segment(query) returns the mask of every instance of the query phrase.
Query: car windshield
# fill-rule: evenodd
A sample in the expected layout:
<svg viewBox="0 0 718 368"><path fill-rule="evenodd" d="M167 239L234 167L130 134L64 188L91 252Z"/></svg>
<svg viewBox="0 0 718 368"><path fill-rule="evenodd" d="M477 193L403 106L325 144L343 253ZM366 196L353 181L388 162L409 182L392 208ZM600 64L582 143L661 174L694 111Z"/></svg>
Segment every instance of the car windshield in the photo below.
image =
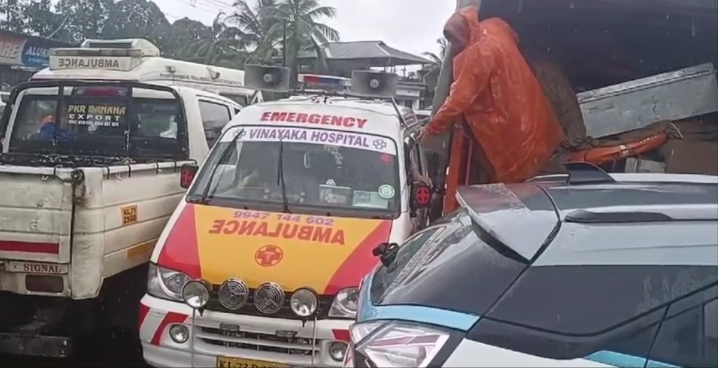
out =
<svg viewBox="0 0 718 368"><path fill-rule="evenodd" d="M227 130L213 150L190 193L190 197L212 199L234 200L242 202L259 202L281 204L283 200L279 163L281 157L287 200L293 210L301 206L332 210L347 210L375 214L396 214L400 200L396 142L388 137L323 129L283 128L264 126L246 126Z"/></svg>

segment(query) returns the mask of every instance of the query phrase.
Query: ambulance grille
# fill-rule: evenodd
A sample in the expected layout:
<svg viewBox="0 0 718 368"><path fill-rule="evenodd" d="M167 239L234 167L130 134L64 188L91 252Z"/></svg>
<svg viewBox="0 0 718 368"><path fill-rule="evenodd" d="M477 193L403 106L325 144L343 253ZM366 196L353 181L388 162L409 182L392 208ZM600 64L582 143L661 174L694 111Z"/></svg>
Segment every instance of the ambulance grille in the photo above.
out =
<svg viewBox="0 0 718 368"><path fill-rule="evenodd" d="M234 314L278 318L293 319L300 320L292 311L289 304L292 293L286 291L283 306L276 313L270 314L266 314L259 311L254 304L254 299L255 289L250 289L247 302L244 306L236 310L232 310L224 307L220 302L218 297L219 285L214 285L210 300L207 305L206 310ZM324 319L328 318L328 313L335 296L329 296L323 295L319 297L319 310L318 319Z"/></svg>
<svg viewBox="0 0 718 368"><path fill-rule="evenodd" d="M310 356L312 351L311 339L306 338L284 337L273 335L246 332L221 330L217 328L201 327L201 330L197 333L197 337L204 343L216 346L221 346L236 349L250 350L282 354ZM321 341L319 340L314 350L318 351Z"/></svg>

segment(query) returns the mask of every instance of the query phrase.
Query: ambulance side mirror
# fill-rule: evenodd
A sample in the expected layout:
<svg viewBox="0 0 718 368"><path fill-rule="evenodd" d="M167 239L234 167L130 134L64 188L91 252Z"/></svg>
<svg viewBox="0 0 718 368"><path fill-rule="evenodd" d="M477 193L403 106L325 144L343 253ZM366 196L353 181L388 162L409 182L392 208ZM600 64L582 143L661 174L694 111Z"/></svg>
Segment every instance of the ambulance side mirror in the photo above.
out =
<svg viewBox="0 0 718 368"><path fill-rule="evenodd" d="M185 164L181 166L180 175L180 186L185 189L188 189L191 185L194 179L199 168L199 166L195 164Z"/></svg>
<svg viewBox="0 0 718 368"><path fill-rule="evenodd" d="M420 183L414 183L411 188L411 199L410 197L411 204L411 208L414 210L427 208L430 206L431 200L432 195L430 187L424 184Z"/></svg>

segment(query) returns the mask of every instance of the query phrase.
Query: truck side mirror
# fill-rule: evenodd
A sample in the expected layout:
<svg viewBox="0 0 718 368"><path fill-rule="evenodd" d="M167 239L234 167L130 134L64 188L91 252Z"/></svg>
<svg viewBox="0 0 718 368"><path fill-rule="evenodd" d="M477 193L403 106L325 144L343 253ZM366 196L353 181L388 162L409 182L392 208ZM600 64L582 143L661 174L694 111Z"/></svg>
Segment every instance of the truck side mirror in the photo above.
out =
<svg viewBox="0 0 718 368"><path fill-rule="evenodd" d="M411 208L415 210L420 209L428 208L430 205L432 196L430 187L424 184L416 183L412 184L411 204Z"/></svg>
<svg viewBox="0 0 718 368"><path fill-rule="evenodd" d="M189 188L193 181L199 168L197 164L185 164L181 166L180 177L180 186L185 189Z"/></svg>

